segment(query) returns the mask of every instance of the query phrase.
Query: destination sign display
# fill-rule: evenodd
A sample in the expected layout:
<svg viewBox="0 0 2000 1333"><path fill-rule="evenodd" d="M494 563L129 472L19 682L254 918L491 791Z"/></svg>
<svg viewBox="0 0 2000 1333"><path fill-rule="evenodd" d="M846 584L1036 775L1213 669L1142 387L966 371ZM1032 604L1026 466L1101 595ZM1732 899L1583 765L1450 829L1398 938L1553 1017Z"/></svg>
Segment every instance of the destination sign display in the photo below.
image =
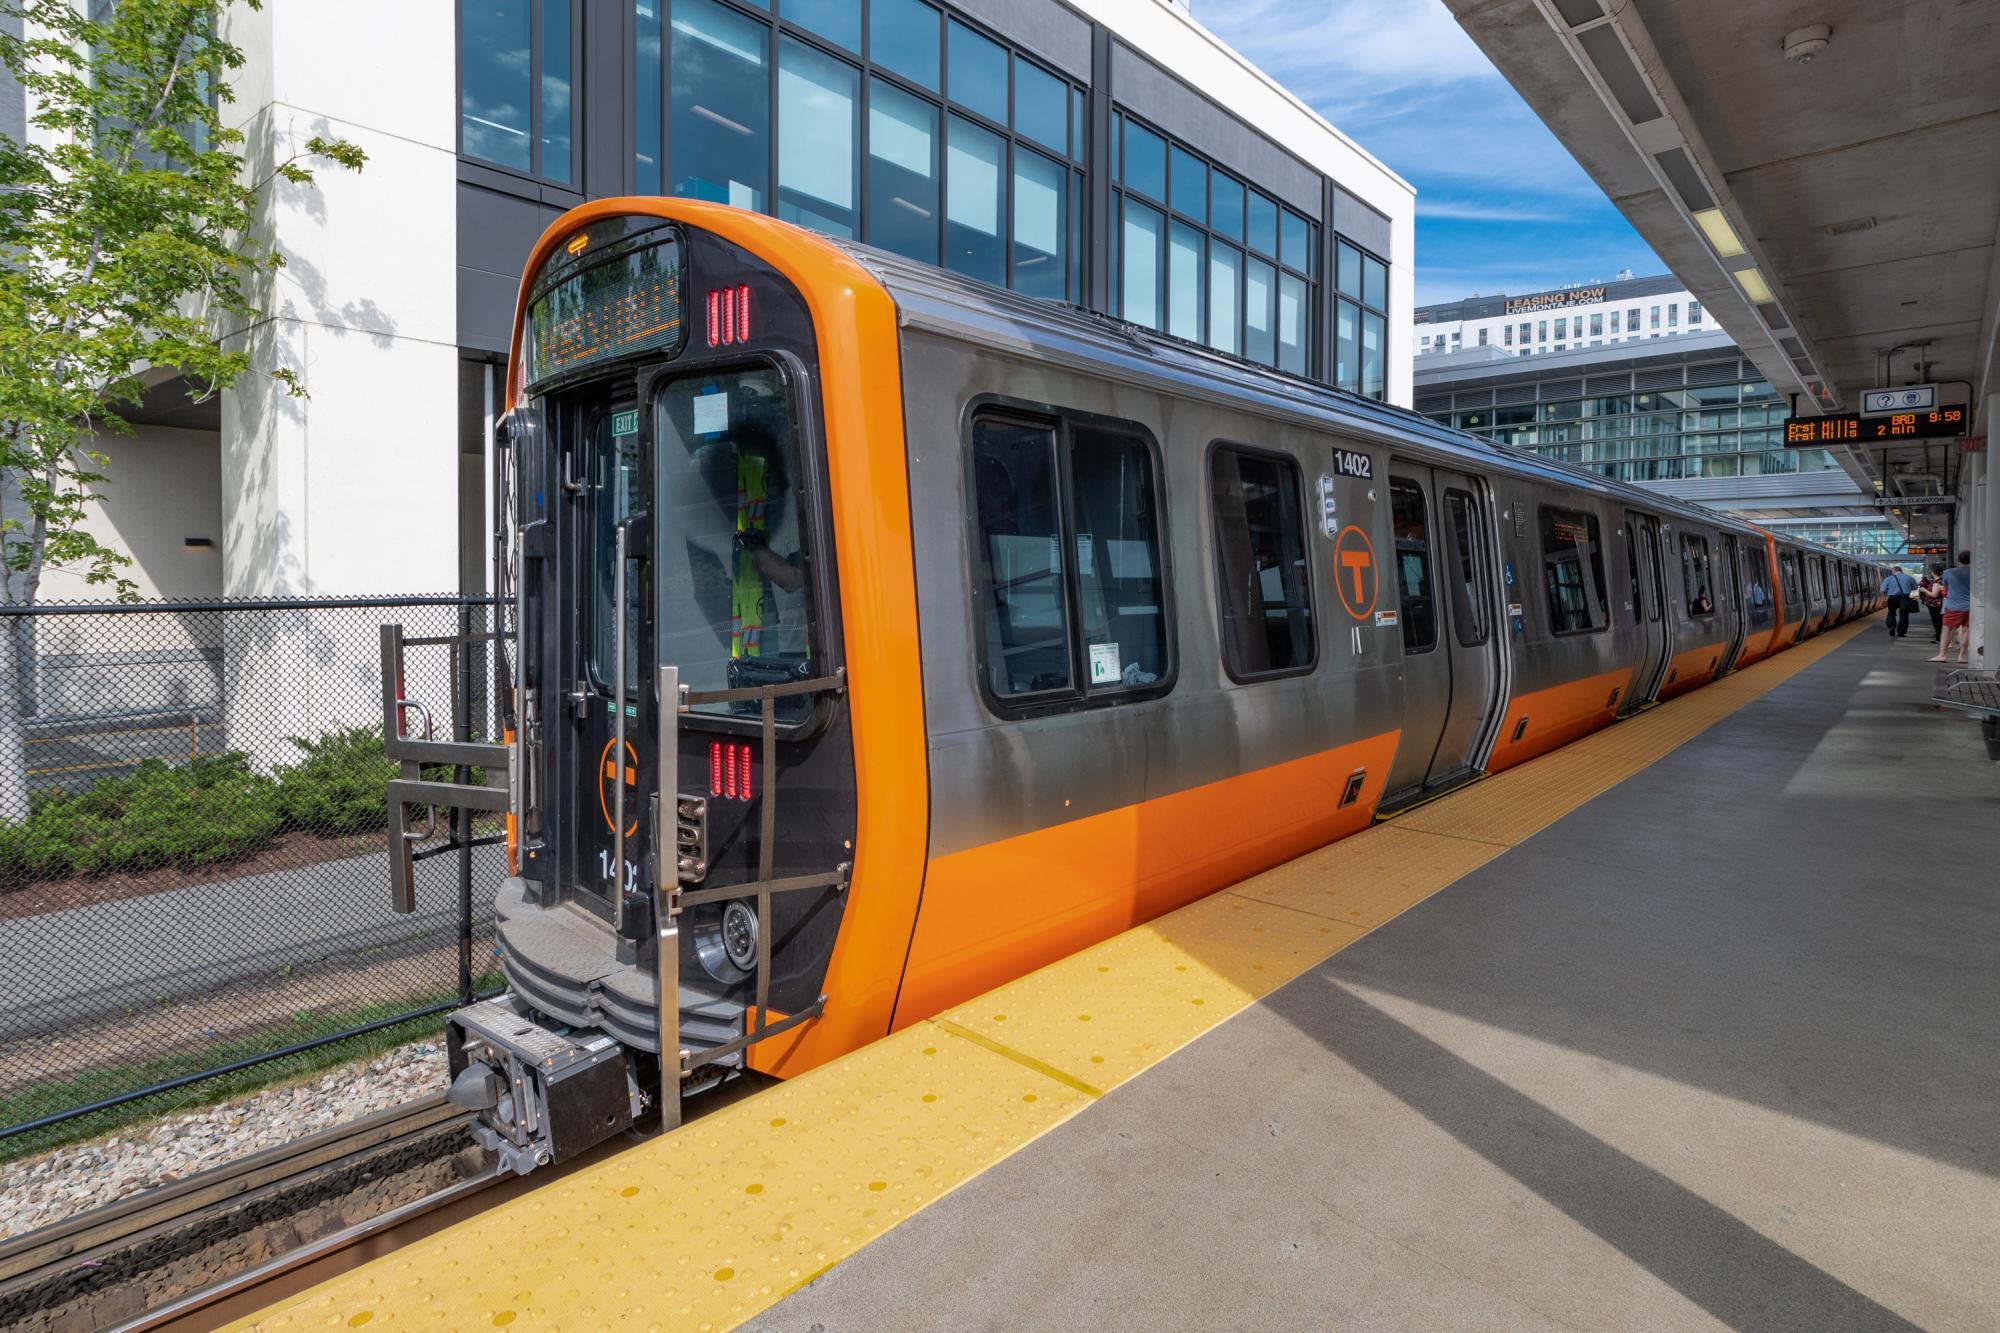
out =
<svg viewBox="0 0 2000 1333"><path fill-rule="evenodd" d="M1968 429L1968 409L1963 405L1947 405L1933 410L1866 417L1855 412L1812 417L1788 417L1785 424L1785 443L1792 446L1838 443L1861 443L1900 439L1948 438L1961 435Z"/></svg>
<svg viewBox="0 0 2000 1333"><path fill-rule="evenodd" d="M554 283L534 299L528 311L527 381L530 385L632 352L677 346L681 331L680 268L677 243L669 239L584 268Z"/></svg>

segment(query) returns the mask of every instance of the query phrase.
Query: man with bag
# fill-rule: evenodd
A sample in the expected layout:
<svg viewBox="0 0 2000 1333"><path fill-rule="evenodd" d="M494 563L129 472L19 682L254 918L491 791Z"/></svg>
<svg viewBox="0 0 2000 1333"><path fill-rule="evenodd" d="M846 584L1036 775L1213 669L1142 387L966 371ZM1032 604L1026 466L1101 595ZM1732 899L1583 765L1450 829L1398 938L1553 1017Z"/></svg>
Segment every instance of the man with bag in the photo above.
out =
<svg viewBox="0 0 2000 1333"><path fill-rule="evenodd" d="M1895 569L1882 580L1881 589L1887 601L1886 624L1890 637L1905 637L1918 586L1916 580L1906 571Z"/></svg>

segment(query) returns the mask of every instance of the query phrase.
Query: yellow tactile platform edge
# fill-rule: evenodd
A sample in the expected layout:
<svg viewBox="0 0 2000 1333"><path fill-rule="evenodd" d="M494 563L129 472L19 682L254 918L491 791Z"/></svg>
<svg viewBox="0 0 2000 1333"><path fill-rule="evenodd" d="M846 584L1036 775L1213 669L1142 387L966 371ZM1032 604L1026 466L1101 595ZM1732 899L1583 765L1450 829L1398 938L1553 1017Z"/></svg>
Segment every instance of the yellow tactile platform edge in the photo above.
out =
<svg viewBox="0 0 2000 1333"><path fill-rule="evenodd" d="M1297 975L1598 795L1848 641L1867 621L1829 634L1561 750L1287 864L1073 956L828 1065L358 1268L236 1326L263 1329L544 1327L703 1330L730 1328L754 1316L907 1218Z"/></svg>

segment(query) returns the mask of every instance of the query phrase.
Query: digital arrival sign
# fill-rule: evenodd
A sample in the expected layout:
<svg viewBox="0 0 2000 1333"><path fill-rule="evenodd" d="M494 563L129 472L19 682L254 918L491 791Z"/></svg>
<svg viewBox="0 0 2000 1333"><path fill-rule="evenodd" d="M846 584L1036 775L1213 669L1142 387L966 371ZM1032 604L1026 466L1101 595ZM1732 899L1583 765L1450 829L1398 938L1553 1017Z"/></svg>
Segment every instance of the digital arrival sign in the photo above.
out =
<svg viewBox="0 0 2000 1333"><path fill-rule="evenodd" d="M1931 410L1865 417L1855 412L1812 417L1787 417L1785 424L1785 443L1789 446L1846 443L1861 443L1903 439L1951 438L1964 434L1969 424L1968 408L1963 405L1944 405Z"/></svg>

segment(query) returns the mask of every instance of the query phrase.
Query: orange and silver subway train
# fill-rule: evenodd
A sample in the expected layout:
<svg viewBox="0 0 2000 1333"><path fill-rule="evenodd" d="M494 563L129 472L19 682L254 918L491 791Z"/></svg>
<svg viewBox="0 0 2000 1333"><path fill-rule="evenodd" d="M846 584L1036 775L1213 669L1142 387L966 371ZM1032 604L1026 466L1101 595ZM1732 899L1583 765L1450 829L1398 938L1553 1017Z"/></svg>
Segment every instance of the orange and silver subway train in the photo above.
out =
<svg viewBox="0 0 2000 1333"><path fill-rule="evenodd" d="M1331 389L724 206L646 197L573 209L540 238L526 269L507 384L504 551L519 626L511 737L510 867L496 907L505 994L451 1016L454 1098L481 1111L482 1133L516 1171L570 1155L657 1109L672 1124L685 1091L732 1069L789 1076L1459 784L1511 767L1875 607L1878 572L1862 563Z"/></svg>

